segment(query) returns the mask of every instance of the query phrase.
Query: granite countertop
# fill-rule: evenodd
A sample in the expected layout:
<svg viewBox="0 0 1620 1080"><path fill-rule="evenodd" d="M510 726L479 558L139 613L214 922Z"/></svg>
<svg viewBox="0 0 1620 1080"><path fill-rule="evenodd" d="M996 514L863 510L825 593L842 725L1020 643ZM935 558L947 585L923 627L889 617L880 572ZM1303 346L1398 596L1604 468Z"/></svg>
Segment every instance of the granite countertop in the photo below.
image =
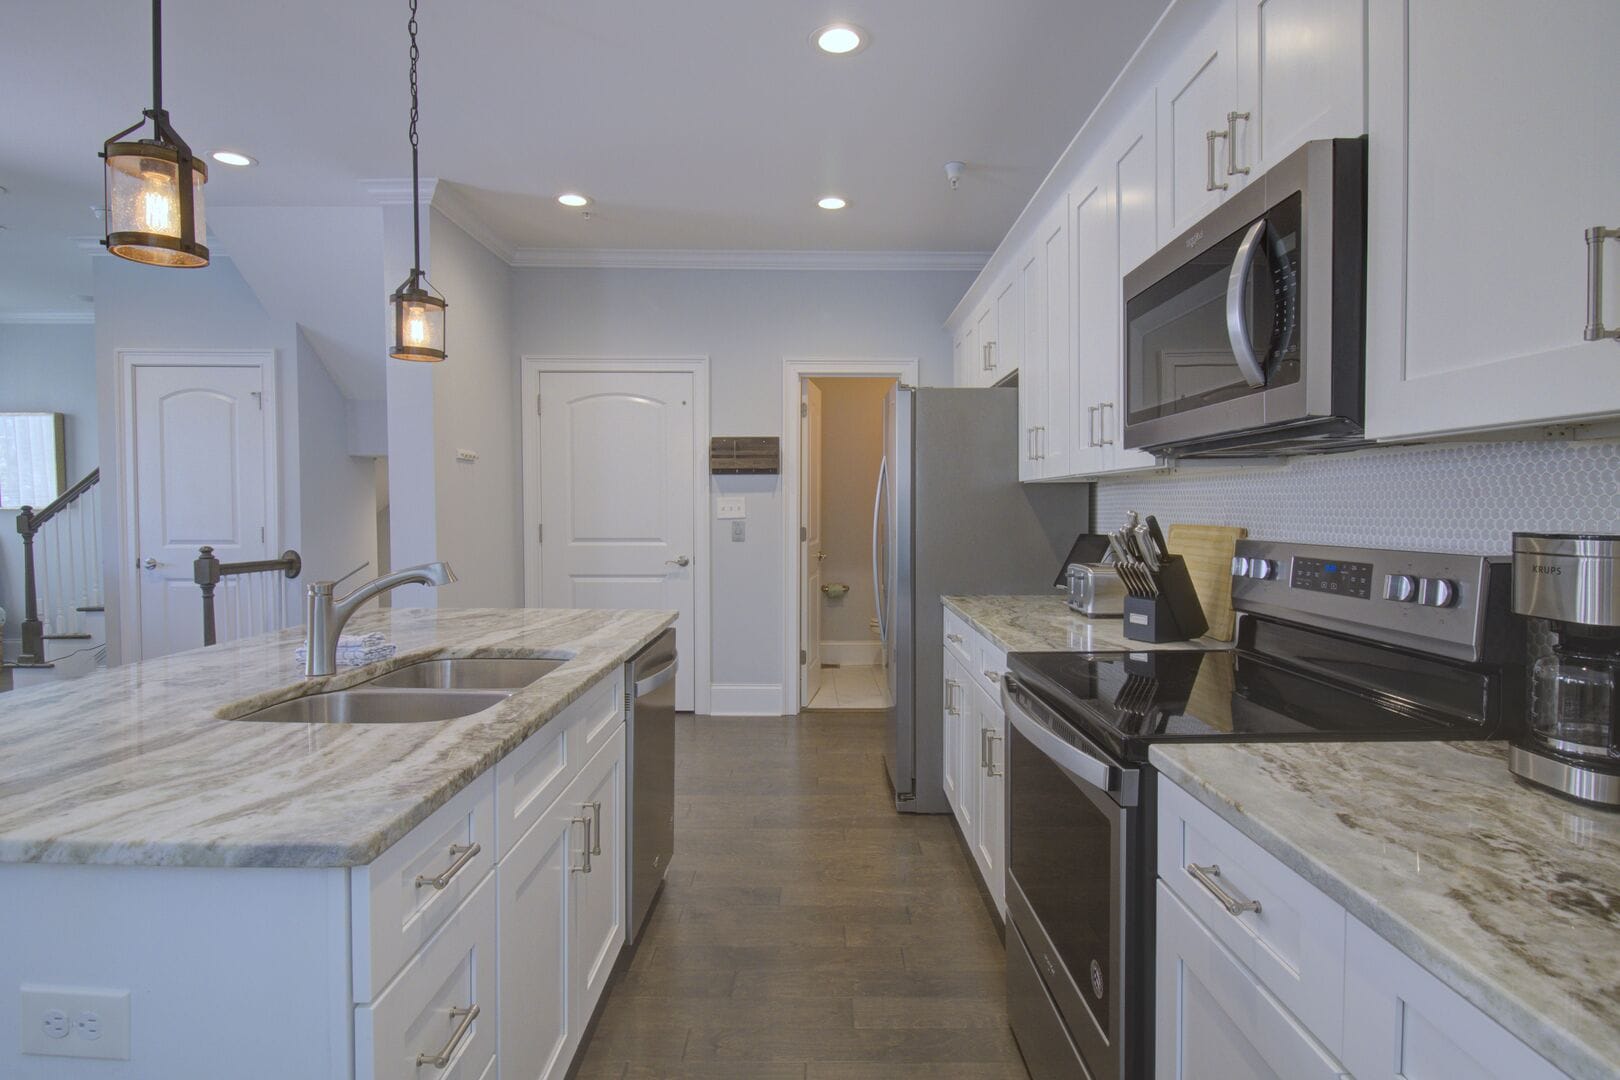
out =
<svg viewBox="0 0 1620 1080"><path fill-rule="evenodd" d="M1126 638L1121 617L1086 617L1069 608L1062 594L1031 596L942 596L944 606L968 622L970 626L1006 652L1094 652L1169 649L1229 649L1232 644L1201 637L1190 642L1155 644Z"/></svg>
<svg viewBox="0 0 1620 1080"><path fill-rule="evenodd" d="M399 648L392 660L307 681L293 658L302 627L99 672L89 677L0 695L0 861L185 866L336 867L366 864L674 622L674 612L522 609L412 610L375 611L352 620L348 633L381 632ZM222 719L304 694L349 686L420 658L469 656L570 658L552 672L495 707L459 719L428 723L332 725Z"/></svg>
<svg viewBox="0 0 1620 1080"><path fill-rule="evenodd" d="M1163 773L1341 904L1368 926L1564 1071L1575 1077L1613 1077L1620 1071L1620 817L1529 788L1510 777L1503 744L1366 743L1167 745L1153 747L1150 760Z"/></svg>

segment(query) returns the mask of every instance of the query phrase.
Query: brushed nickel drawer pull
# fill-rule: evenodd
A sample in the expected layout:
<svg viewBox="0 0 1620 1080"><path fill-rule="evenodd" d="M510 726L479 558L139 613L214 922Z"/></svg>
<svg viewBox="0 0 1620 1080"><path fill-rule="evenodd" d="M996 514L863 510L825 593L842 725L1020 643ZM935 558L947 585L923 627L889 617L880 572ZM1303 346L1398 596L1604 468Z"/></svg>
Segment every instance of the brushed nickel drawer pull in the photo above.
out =
<svg viewBox="0 0 1620 1080"><path fill-rule="evenodd" d="M989 769L988 748L988 739L991 732L990 728L981 728L980 752L980 769Z"/></svg>
<svg viewBox="0 0 1620 1080"><path fill-rule="evenodd" d="M1233 896L1216 880L1220 875L1219 865L1200 866L1189 862L1185 868L1232 916L1238 916L1245 912L1261 913L1261 903L1257 900L1239 901Z"/></svg>
<svg viewBox="0 0 1620 1080"><path fill-rule="evenodd" d="M946 633L946 639L956 644L960 644L963 642L963 638L959 635L954 633Z"/></svg>
<svg viewBox="0 0 1620 1080"><path fill-rule="evenodd" d="M418 1068L424 1065L431 1065L439 1070L445 1068L481 1012L481 1006L474 1004L466 1008L452 1008L449 1013L451 1018L459 1017L461 1021L446 1044L436 1055L418 1054L415 1063Z"/></svg>
<svg viewBox="0 0 1620 1080"><path fill-rule="evenodd" d="M983 674L994 684L999 684L1001 680L1001 674L989 669L984 669Z"/></svg>
<svg viewBox="0 0 1620 1080"><path fill-rule="evenodd" d="M580 866L570 866L571 872L592 873L592 852L591 848L592 828L589 817L570 818L571 825L576 823L582 826L583 834ZM583 804L583 809L589 812L589 804Z"/></svg>
<svg viewBox="0 0 1620 1080"><path fill-rule="evenodd" d="M450 845L449 852L454 860L448 868L438 876L433 877L418 875L415 880L415 887L430 886L437 890L443 890L458 873L474 858L481 853L481 845L477 843L469 845Z"/></svg>
<svg viewBox="0 0 1620 1080"><path fill-rule="evenodd" d="M993 729L986 729L988 733L986 771L988 777L999 777L1003 775L1003 770L997 767L995 748L996 743L1002 740L1002 736Z"/></svg>
<svg viewBox="0 0 1620 1080"><path fill-rule="evenodd" d="M600 801L587 804L591 814L591 855L598 856L602 855L601 836L601 809L602 805Z"/></svg>

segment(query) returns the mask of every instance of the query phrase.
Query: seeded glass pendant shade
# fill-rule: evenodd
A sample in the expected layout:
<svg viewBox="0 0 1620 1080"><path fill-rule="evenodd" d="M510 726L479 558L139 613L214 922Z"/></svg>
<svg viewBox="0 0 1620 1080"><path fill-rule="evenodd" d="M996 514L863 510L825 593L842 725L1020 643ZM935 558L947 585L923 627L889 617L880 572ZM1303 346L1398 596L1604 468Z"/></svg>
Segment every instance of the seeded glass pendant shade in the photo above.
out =
<svg viewBox="0 0 1620 1080"><path fill-rule="evenodd" d="M179 267L201 267L209 264L209 253L205 243L204 185L208 182L206 164L194 158L188 145L173 129L162 103L161 37L161 0L152 0L153 63L153 107L143 111L143 120L107 140L101 154L105 162L105 246L115 255L144 264ZM126 142L126 138L149 121L153 137Z"/></svg>
<svg viewBox="0 0 1620 1080"><path fill-rule="evenodd" d="M394 330L390 356L395 359L425 362L438 362L446 359L445 318L446 300L434 290L420 267L420 213L417 122L419 114L417 68L419 53L417 42L417 0L409 0L410 16L408 27L410 42L410 113L409 134L412 162L413 265L405 280L390 297Z"/></svg>

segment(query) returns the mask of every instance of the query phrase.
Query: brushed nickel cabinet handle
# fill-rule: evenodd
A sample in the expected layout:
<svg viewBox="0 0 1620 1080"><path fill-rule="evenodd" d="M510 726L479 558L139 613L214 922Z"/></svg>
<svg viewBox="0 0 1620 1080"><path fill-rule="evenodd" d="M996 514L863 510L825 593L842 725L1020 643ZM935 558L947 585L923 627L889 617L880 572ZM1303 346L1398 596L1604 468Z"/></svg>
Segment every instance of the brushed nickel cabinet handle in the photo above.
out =
<svg viewBox="0 0 1620 1080"><path fill-rule="evenodd" d="M601 802L597 801L587 804L590 811L591 821L591 837L590 854L594 856L602 855L601 838Z"/></svg>
<svg viewBox="0 0 1620 1080"><path fill-rule="evenodd" d="M1602 307L1603 295L1603 244L1605 240L1620 239L1620 228L1594 226L1585 231L1588 259L1586 321L1583 337L1589 342L1607 338L1620 342L1620 327L1609 328L1604 325Z"/></svg>
<svg viewBox="0 0 1620 1080"><path fill-rule="evenodd" d="M1114 402L1104 402L1098 406L1099 426L1099 446L1110 446L1115 443L1108 433L1111 429L1108 422L1108 411L1114 408Z"/></svg>
<svg viewBox="0 0 1620 1080"><path fill-rule="evenodd" d="M592 873L592 827L589 817L576 817L570 819L570 832L572 825L577 824L581 826L583 830L582 846L580 850L581 860L579 865L570 867L570 872L587 873ZM584 804L583 809L589 811L589 804Z"/></svg>
<svg viewBox="0 0 1620 1080"><path fill-rule="evenodd" d="M1037 426L1037 460L1045 460L1047 443L1045 426Z"/></svg>
<svg viewBox="0 0 1620 1080"><path fill-rule="evenodd" d="M452 1008L448 1014L453 1018L459 1017L461 1021L446 1044L437 1054L431 1055L419 1053L415 1062L417 1069L426 1064L438 1069L445 1068L481 1012L481 1007L475 1003L465 1008Z"/></svg>
<svg viewBox="0 0 1620 1080"><path fill-rule="evenodd" d="M988 777L999 777L1003 775L1003 770L997 767L995 749L995 744L1001 740L1002 736L992 729L987 729L988 738L987 739L986 772Z"/></svg>
<svg viewBox="0 0 1620 1080"><path fill-rule="evenodd" d="M988 743L991 729L987 728L981 728L980 752L980 765L981 769L989 769L989 755Z"/></svg>
<svg viewBox="0 0 1620 1080"><path fill-rule="evenodd" d="M984 669L983 674L994 684L999 684L1001 679L1001 674L989 669Z"/></svg>
<svg viewBox="0 0 1620 1080"><path fill-rule="evenodd" d="M1239 168L1236 164L1236 127L1239 120L1247 122L1251 119L1251 113L1231 111L1227 115L1227 131L1225 136L1228 144L1227 163L1227 175L1247 175L1251 172L1251 168L1247 166Z"/></svg>
<svg viewBox="0 0 1620 1080"><path fill-rule="evenodd" d="M1229 190L1229 184L1216 181L1216 155L1215 140L1227 138L1227 131L1211 130L1206 133L1207 163L1207 181L1206 190L1211 192Z"/></svg>
<svg viewBox="0 0 1620 1080"><path fill-rule="evenodd" d="M963 638L959 635L954 633L947 633L946 638L953 643L960 644L963 642Z"/></svg>
<svg viewBox="0 0 1620 1080"><path fill-rule="evenodd" d="M1094 405L1088 407L1088 446L1093 447L1101 446L1098 435L1098 417L1100 406Z"/></svg>
<svg viewBox="0 0 1620 1080"><path fill-rule="evenodd" d="M1201 885L1233 916L1238 916L1245 912L1261 913L1261 903L1257 900L1240 901L1231 894L1216 880L1220 875L1219 865L1213 864L1204 867L1190 862L1186 867L1187 871Z"/></svg>
<svg viewBox="0 0 1620 1080"><path fill-rule="evenodd" d="M477 843L469 845L450 845L449 852L454 861L441 874L434 876L418 875L415 880L415 887L430 886L436 890L442 890L447 887L451 880L465 868L471 860L481 853L481 845Z"/></svg>

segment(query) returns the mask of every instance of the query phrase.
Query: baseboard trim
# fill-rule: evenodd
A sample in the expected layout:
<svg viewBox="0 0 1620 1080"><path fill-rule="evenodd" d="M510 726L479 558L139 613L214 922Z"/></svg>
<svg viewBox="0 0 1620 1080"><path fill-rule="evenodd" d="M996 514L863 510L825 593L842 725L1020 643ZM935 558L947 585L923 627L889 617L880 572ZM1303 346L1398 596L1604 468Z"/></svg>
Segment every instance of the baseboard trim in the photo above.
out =
<svg viewBox="0 0 1620 1080"><path fill-rule="evenodd" d="M710 690L710 714L718 716L784 716L784 688L778 684L712 684Z"/></svg>
<svg viewBox="0 0 1620 1080"><path fill-rule="evenodd" d="M845 640L843 641L821 641L821 657L824 664L847 666L878 666L882 659L882 645L879 641Z"/></svg>

